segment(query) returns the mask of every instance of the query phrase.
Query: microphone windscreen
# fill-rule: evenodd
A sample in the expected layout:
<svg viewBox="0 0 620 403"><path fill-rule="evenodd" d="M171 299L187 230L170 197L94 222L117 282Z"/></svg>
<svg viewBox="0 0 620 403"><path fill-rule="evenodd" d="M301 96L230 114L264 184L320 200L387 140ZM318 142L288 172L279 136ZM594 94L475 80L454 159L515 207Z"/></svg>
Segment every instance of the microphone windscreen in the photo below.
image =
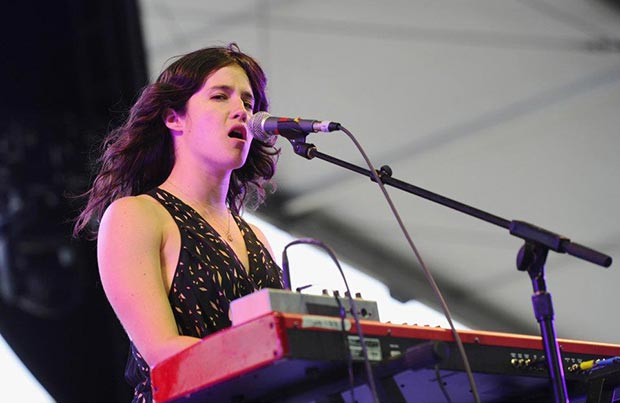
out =
<svg viewBox="0 0 620 403"><path fill-rule="evenodd" d="M263 128L263 122L272 115L268 113L263 111L259 111L252 116L248 121L247 125L250 132L251 132L255 139L265 142L269 143L273 143L276 136L272 134L267 133Z"/></svg>

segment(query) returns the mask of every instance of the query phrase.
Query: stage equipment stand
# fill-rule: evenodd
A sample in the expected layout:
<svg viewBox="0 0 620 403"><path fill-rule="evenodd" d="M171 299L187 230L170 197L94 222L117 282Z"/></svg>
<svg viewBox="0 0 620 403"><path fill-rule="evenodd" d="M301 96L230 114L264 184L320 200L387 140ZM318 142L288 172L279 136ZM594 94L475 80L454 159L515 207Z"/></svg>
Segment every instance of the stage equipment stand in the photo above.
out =
<svg viewBox="0 0 620 403"><path fill-rule="evenodd" d="M604 267L609 267L613 261L611 257L588 247L572 242L567 238L523 221L508 220L410 184L392 177L392 169L388 166L382 166L377 173L378 177L383 183L482 220L509 230L510 234L526 241L517 255L517 268L521 271L527 271L531 279L534 293L532 299L534 313L540 327L549 374L556 403L569 403L562 361L554 325L554 314L551 295L546 288L544 273L544 267L549 250L570 255ZM289 135L285 136L290 142L295 153L307 159L317 158L369 177L372 181L376 181L371 171L318 151L315 145L304 142L308 133L299 132L299 135Z"/></svg>

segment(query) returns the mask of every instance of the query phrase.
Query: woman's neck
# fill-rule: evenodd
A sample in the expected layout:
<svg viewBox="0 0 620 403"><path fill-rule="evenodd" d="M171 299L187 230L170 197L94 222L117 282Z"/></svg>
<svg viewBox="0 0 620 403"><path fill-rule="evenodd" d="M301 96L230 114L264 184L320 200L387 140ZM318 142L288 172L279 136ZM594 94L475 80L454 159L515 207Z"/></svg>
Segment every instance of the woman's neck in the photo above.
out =
<svg viewBox="0 0 620 403"><path fill-rule="evenodd" d="M220 211L226 209L226 199L230 178L230 174L222 174L216 175L208 173L188 172L176 166L175 166L168 177L161 186L164 188L168 187L174 193L181 193L180 196L184 196L190 199L207 205Z"/></svg>

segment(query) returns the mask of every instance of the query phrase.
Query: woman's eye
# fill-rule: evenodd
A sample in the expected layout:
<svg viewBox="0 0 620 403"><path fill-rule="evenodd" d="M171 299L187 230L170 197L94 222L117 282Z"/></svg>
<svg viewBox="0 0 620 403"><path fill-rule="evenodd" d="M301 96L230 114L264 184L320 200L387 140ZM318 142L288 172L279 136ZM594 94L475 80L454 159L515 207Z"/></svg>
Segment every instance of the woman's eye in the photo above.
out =
<svg viewBox="0 0 620 403"><path fill-rule="evenodd" d="M246 108L246 109L251 110L253 109L253 104L250 102L244 102L244 104Z"/></svg>
<svg viewBox="0 0 620 403"><path fill-rule="evenodd" d="M227 98L225 94L216 94L212 96L212 99L219 100L223 100L227 99Z"/></svg>

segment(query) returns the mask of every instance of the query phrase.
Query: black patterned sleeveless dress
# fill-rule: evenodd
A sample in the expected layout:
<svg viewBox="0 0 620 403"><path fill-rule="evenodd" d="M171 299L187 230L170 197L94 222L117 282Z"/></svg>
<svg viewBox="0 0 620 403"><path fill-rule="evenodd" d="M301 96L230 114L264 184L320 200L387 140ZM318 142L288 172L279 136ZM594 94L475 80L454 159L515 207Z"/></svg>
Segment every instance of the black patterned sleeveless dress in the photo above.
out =
<svg viewBox="0 0 620 403"><path fill-rule="evenodd" d="M268 251L245 221L237 215L232 214L245 240L250 266L247 272L232 249L204 219L191 207L170 193L162 189L157 188L147 193L163 205L177 223L181 237L181 251L168 298L174 314L179 334L201 338L230 326L229 311L229 302L262 288L283 288L281 270L273 260ZM148 365L132 343L125 373L125 378L134 389L134 396L132 402L150 403L152 399L150 373Z"/></svg>

